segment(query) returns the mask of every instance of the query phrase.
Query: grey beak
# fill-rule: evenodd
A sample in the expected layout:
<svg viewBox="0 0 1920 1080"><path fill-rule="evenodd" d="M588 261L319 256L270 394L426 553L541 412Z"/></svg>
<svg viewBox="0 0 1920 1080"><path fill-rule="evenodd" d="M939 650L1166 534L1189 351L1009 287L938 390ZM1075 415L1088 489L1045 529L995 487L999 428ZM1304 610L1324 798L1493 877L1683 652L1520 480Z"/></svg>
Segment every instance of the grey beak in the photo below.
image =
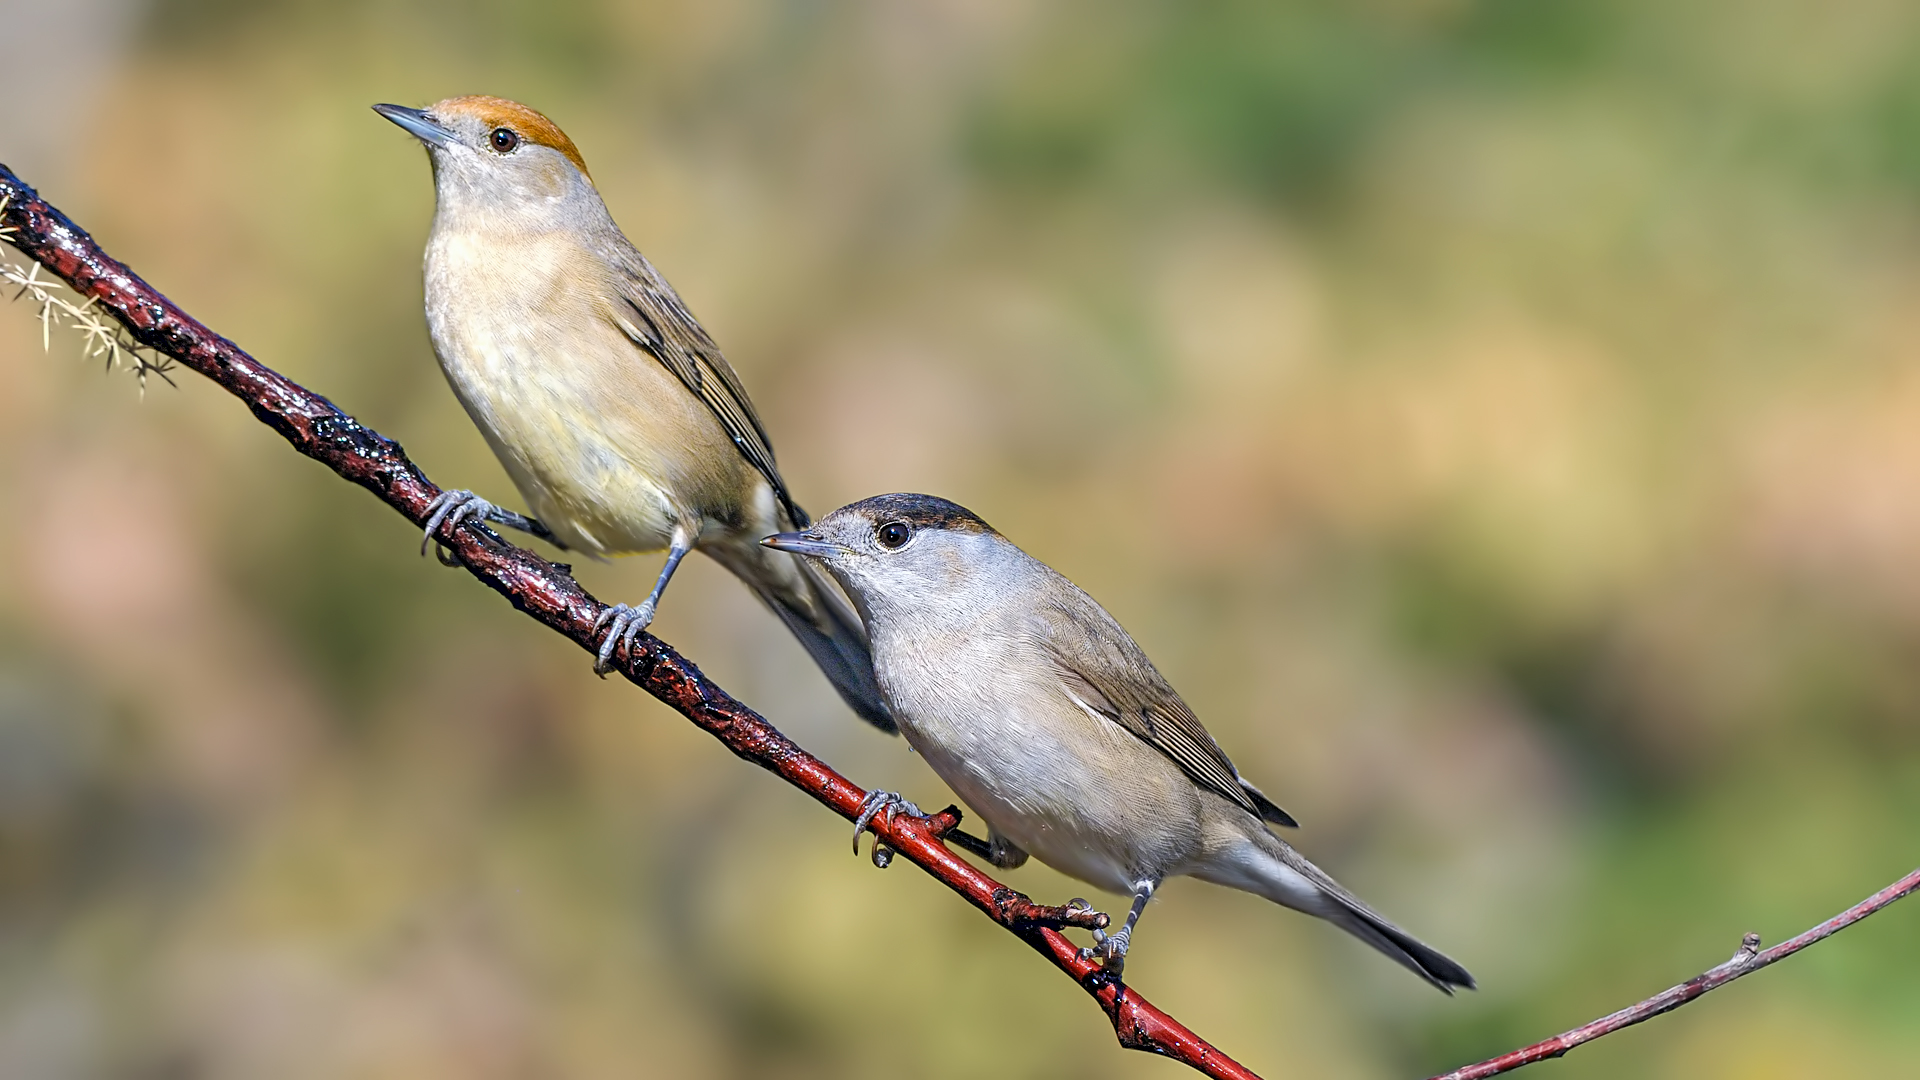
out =
<svg viewBox="0 0 1920 1080"><path fill-rule="evenodd" d="M837 556L845 553L846 549L841 545L823 540L815 536L800 531L770 535L760 540L761 545L774 549L795 554L826 558Z"/></svg>
<svg viewBox="0 0 1920 1080"><path fill-rule="evenodd" d="M378 113L422 141L431 145L445 147L452 145L454 141L453 133L432 119L421 110L389 104L378 104L371 107Z"/></svg>

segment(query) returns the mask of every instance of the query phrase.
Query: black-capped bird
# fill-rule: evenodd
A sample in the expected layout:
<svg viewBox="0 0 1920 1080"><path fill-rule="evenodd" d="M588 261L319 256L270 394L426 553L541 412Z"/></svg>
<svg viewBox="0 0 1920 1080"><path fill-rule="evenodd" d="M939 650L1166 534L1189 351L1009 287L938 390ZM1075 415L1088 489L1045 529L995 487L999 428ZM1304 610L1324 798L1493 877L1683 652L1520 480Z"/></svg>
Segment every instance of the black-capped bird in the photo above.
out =
<svg viewBox="0 0 1920 1080"><path fill-rule="evenodd" d="M1109 971L1119 973L1143 908L1164 879L1183 874L1252 893L1339 925L1443 991L1475 985L1468 971L1384 918L1270 831L1267 824L1294 826L1294 820L1245 779L1132 638L1108 612L1072 582L1015 546L971 512L944 499L894 493L837 509L807 529L767 537L762 543L821 563L848 592L870 629L879 688L908 743L990 828L981 852L998 866L1018 866L1029 854L1061 872L1133 899L1131 910L1118 932L1101 936L1096 950ZM892 792L871 793L861 819L906 803Z"/></svg>

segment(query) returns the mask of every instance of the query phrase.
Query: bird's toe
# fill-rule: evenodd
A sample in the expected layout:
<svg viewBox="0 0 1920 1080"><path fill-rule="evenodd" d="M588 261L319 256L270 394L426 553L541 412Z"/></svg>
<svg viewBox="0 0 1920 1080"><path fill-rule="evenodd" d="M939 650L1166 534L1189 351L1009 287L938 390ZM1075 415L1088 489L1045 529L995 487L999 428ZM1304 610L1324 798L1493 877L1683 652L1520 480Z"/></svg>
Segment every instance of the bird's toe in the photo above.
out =
<svg viewBox="0 0 1920 1080"><path fill-rule="evenodd" d="M867 793L856 819L853 837L853 852L858 855L860 836L868 830L873 818L884 813L887 824L891 826L894 815L903 811L916 817L925 817L919 808L896 792L876 789ZM892 848L876 839L872 855L875 866L884 869L889 865L893 854Z"/></svg>
<svg viewBox="0 0 1920 1080"><path fill-rule="evenodd" d="M631 631L639 612L623 603L617 603L603 610L594 623L595 633L606 630L595 659L594 672L604 677L612 668L615 651L623 642L631 648L631 636L637 629Z"/></svg>
<svg viewBox="0 0 1920 1080"><path fill-rule="evenodd" d="M428 503L428 516L425 522L421 553L424 557L443 524L455 529L469 518L485 522L499 512L493 505L469 490L456 489L441 492Z"/></svg>
<svg viewBox="0 0 1920 1080"><path fill-rule="evenodd" d="M1131 928L1124 928L1110 935L1099 929L1093 930L1094 945L1080 949L1079 955L1082 960L1100 960L1103 973L1117 978L1122 974L1130 942Z"/></svg>

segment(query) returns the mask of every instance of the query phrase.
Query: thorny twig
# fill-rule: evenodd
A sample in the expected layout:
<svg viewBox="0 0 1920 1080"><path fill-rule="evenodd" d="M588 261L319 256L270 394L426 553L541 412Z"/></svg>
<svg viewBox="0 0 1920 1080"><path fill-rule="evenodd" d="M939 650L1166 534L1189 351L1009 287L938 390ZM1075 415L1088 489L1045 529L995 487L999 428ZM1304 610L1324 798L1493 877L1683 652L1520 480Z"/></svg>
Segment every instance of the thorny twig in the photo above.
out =
<svg viewBox="0 0 1920 1080"><path fill-rule="evenodd" d="M91 297L78 305L61 294L67 290L57 281L38 277L41 266L37 261L25 269L0 259L0 287L18 287L12 299L29 298L40 307L36 315L42 326L43 349L50 351L52 328L57 325L69 326L80 333L85 356L96 359L104 357L107 370L125 366L133 372L144 396L148 375L155 375L174 386L169 373L176 364L164 355L151 355L130 336L125 326L116 319L103 318ZM0 239L11 240L17 233L17 226L0 226ZM0 196L0 220L4 216L12 195Z"/></svg>
<svg viewBox="0 0 1920 1080"><path fill-rule="evenodd" d="M395 444L206 329L98 247L90 238L0 164L0 235L38 263L32 271L9 273L6 280L28 288L42 305L43 339L50 319L71 318L91 344L116 360L142 346L159 356L137 372L163 374L174 360L199 372L247 403L256 416L303 453L374 493L417 525L424 524L428 504L439 492ZM1080 907L1043 907L989 877L948 850L942 839L960 823L960 810L952 807L931 816L883 815L870 825L880 843L906 857L1040 953L1080 984L1109 1016L1121 1045L1170 1057L1213 1078L1259 1079L1089 960L1060 932L1063 928L1105 926L1107 916ZM767 769L851 821L866 794L713 683L663 641L642 632L632 650L616 657L622 674L714 736L736 755ZM505 542L476 521L444 528L436 537L455 561L523 612L592 652L599 646L595 628L604 608L559 566ZM1920 889L1920 869L1863 902L1782 945L1761 952L1757 935L1749 935L1733 959L1692 980L1571 1032L1444 1075L1435 1080L1475 1080L1515 1070L1676 1008L1717 987L1789 956ZM87 299L79 306L42 293L51 283L37 280L38 265L45 265ZM96 309L114 317L117 325L102 328Z"/></svg>

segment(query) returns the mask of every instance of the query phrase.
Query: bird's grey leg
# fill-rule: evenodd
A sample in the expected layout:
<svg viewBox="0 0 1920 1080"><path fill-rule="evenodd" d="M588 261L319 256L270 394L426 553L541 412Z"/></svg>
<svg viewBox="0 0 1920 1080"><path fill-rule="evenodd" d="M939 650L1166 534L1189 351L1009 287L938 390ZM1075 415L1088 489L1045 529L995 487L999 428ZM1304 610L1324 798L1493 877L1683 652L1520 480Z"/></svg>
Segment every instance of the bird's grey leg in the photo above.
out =
<svg viewBox="0 0 1920 1080"><path fill-rule="evenodd" d="M444 490L430 501L421 550L424 557L442 523L449 523L454 527L469 519L497 524L533 535L565 550L565 545L560 543L548 527L538 520L497 506L467 489Z"/></svg>
<svg viewBox="0 0 1920 1080"><path fill-rule="evenodd" d="M955 827L944 838L965 850L987 861L996 868L1005 869L1019 868L1029 859L1029 854L990 829L988 839L983 840Z"/></svg>
<svg viewBox="0 0 1920 1080"><path fill-rule="evenodd" d="M991 862L993 857L992 843L988 840L984 840L956 827L945 834L944 840L974 855Z"/></svg>
<svg viewBox="0 0 1920 1080"><path fill-rule="evenodd" d="M860 837L868 828L873 818L884 813L889 827L896 812L904 811L915 816L924 816L923 812L914 804L902 797L899 793L875 789L867 793L856 818L853 839L853 850L857 857ZM875 865L884 870L890 863L894 851L876 838L871 857Z"/></svg>
<svg viewBox="0 0 1920 1080"><path fill-rule="evenodd" d="M611 669L616 648L623 644L631 649L635 637L649 627L655 616L660 599L683 558L692 550L696 530L683 525L675 528L666 560L654 587L648 598L635 608L620 602L603 611L595 623L596 633L604 626L607 630L597 655L594 671L603 676Z"/></svg>
<svg viewBox="0 0 1920 1080"><path fill-rule="evenodd" d="M1130 943L1131 934L1145 907L1160 883L1159 877L1135 881L1131 908L1122 928L1116 933L1109 935L1098 929L1092 931L1096 945L1081 950L1082 959L1102 958L1103 972L1116 978L1121 975Z"/></svg>
<svg viewBox="0 0 1920 1080"><path fill-rule="evenodd" d="M989 829L989 844L990 850L987 856L991 864L998 868L1005 869L1018 868L1027 862L1030 854L991 829Z"/></svg>

